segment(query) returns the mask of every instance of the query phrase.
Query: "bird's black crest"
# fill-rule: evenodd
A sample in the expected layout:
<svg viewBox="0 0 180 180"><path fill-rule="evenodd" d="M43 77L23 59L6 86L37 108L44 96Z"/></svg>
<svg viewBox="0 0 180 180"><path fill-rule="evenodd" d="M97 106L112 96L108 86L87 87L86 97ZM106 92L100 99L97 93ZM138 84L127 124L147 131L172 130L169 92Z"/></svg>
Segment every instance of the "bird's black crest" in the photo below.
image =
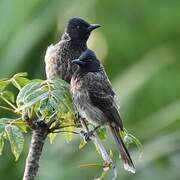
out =
<svg viewBox="0 0 180 180"><path fill-rule="evenodd" d="M97 58L95 54L92 50L86 49L88 50L84 51L78 59L72 61L72 63L79 65L79 68L80 72L97 72L102 70L102 67L100 62Z"/></svg>
<svg viewBox="0 0 180 180"><path fill-rule="evenodd" d="M97 60L97 58L95 54L92 50L88 49L87 50L83 52L79 58L79 59L83 61L84 60L90 59L95 60Z"/></svg>
<svg viewBox="0 0 180 180"><path fill-rule="evenodd" d="M76 26L80 26L85 27L85 28L90 26L90 24L83 19L79 17L73 17L69 19L68 23L68 27Z"/></svg>
<svg viewBox="0 0 180 180"><path fill-rule="evenodd" d="M66 32L70 37L73 43L77 45L78 44L86 44L87 41L91 32L95 29L101 26L97 24L91 24L86 21L83 19L79 17L72 17L74 18L70 18L70 20L69 20L67 25Z"/></svg>

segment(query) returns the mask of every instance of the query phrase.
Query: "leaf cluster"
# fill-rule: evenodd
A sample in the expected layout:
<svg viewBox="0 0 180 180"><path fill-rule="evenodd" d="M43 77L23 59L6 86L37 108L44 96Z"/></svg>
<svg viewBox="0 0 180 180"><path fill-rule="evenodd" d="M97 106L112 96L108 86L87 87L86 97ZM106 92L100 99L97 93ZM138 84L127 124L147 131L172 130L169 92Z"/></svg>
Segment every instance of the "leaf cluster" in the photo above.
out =
<svg viewBox="0 0 180 180"><path fill-rule="evenodd" d="M14 118L0 118L0 154L2 154L3 149L5 140L8 140L10 143L12 152L16 160L18 159L23 149L24 141L23 133L25 133L30 129L34 127L33 125L37 123L42 121L46 123L49 127L49 138L51 142L53 141L56 136L55 132L57 132L60 130L64 131L67 142L70 142L72 139L72 130L79 125L76 122L76 112L72 102L71 95L69 90L69 86L66 82L62 80L57 77L54 77L50 80L41 80L39 79L31 80L27 78L27 73L19 73L8 79L4 79L0 80L0 96L1 100L5 102L5 105L0 106L0 108L11 112ZM10 87L12 85L18 90L17 97Z"/></svg>

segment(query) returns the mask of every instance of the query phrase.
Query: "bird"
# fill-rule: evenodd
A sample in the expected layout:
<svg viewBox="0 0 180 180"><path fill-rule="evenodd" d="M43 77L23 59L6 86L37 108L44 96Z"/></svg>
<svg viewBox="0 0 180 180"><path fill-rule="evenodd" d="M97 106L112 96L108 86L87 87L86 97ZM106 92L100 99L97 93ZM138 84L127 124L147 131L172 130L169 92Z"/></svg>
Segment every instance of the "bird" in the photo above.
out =
<svg viewBox="0 0 180 180"><path fill-rule="evenodd" d="M74 59L78 58L81 54L81 53L87 49L87 41L92 31L96 29L97 28L102 27L98 24L91 24L79 17L73 17L71 18L70 18L67 24L65 31L62 36L60 41L57 44L53 45L53 44L48 47L46 51L45 57L46 75L47 79L51 79L54 75L56 75L67 82L70 83L70 81L74 71L76 70L76 66L70 62Z"/></svg>
<svg viewBox="0 0 180 180"><path fill-rule="evenodd" d="M79 58L72 61L72 63L77 65L77 69L73 75L71 80L70 87L74 104L81 117L87 120L88 122L96 127L107 126L109 127L114 138L117 144L121 157L124 162L124 169L133 173L135 173L135 167L128 151L120 135L120 132L124 131L124 128L121 116L119 110L119 105L117 101L117 97L114 91L113 91L111 83L107 75L103 66L100 62L95 53L92 50L88 49L83 52ZM98 128L93 128L96 129Z"/></svg>

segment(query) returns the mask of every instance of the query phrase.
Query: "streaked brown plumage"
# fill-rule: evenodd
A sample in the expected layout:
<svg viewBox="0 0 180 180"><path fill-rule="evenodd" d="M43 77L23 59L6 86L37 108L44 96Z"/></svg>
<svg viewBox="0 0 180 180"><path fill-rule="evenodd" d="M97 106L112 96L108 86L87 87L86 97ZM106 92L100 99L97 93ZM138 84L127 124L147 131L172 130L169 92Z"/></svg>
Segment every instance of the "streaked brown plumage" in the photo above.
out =
<svg viewBox="0 0 180 180"><path fill-rule="evenodd" d="M103 67L95 55L92 50L87 50L76 60L72 61L73 63L78 65L79 67L77 71L74 74L71 81L71 89L73 97L74 104L76 105L77 109L80 114L80 116L84 118L94 125L105 125L109 126L115 140L117 144L122 158L124 162L124 168L129 171L135 174L135 168L128 151L120 135L119 131L123 131L123 123L121 117L119 113L119 109L115 93L113 92L111 84L105 72Z"/></svg>
<svg viewBox="0 0 180 180"><path fill-rule="evenodd" d="M101 26L100 25L94 24L90 24L81 18L77 17L74 17L69 20L67 27L63 35L60 42L54 45L50 45L47 50L46 53L45 59L46 69L46 75L48 79L55 75L59 76L64 80L68 82L70 82L72 75L75 71L77 67L71 63L72 60L78 58L81 54L81 53L87 49L87 45L86 44L88 39L91 32L92 31L97 28Z"/></svg>

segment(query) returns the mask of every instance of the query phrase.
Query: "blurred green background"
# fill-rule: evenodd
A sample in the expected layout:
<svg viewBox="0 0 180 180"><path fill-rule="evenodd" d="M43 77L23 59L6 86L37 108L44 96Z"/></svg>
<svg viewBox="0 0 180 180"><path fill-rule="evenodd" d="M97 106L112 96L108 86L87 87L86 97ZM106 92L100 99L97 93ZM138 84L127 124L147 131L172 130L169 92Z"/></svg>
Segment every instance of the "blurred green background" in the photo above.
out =
<svg viewBox="0 0 180 180"><path fill-rule="evenodd" d="M180 0L174 0L80 0L0 0L0 78L8 77L20 71L27 71L30 78L45 78L44 61L44 57L46 49L49 44L58 42L64 30L65 25L69 17L74 16L80 16L93 23L100 23L103 27L95 31L92 35L89 41L89 46L95 50L98 56L103 62L113 84L115 90L121 102L121 110L124 120L125 127L142 141L144 148L144 154L142 159L138 160L138 151L134 145L130 148L133 159L137 168L137 173L132 175L122 169L122 163L118 158L118 154L116 146L111 140L111 135L106 143L106 148L113 148L115 161L118 171L118 179L129 180L180 180L180 174L180 66ZM101 162L94 149L93 144L89 144L82 150L78 151L79 138L75 137L74 141L70 144L66 143L62 135L60 133L52 146L48 141L44 147L38 179L41 180L62 180L77 179L90 180L100 175L102 170L97 168L79 168L80 164ZM30 140L30 136L27 134L26 143L23 153L18 162L14 162L14 158L10 153L10 149L7 143L3 154L0 158L0 179L9 180L11 179L16 180L22 179L25 161ZM4 112L0 111L0 116L9 116ZM105 179L111 179L112 176L111 172Z"/></svg>

